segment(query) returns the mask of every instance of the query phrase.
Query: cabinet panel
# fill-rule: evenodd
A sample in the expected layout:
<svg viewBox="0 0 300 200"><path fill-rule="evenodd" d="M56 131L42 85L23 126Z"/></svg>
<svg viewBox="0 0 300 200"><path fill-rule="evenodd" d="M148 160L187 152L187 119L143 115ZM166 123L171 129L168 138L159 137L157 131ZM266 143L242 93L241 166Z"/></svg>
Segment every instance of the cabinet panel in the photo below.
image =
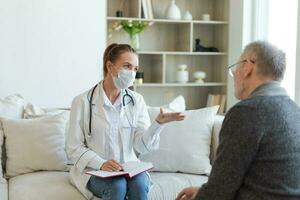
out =
<svg viewBox="0 0 300 200"><path fill-rule="evenodd" d="M159 87L137 87L136 91L143 95L146 101L147 105L154 106L159 106L164 105L168 103L172 100L179 95L183 96L186 102L186 105L188 110L193 109L197 109L202 108L206 106L207 98L208 94L220 94L223 92L221 87L217 87L165 87L157 88Z"/></svg>
<svg viewBox="0 0 300 200"><path fill-rule="evenodd" d="M139 16L139 0L107 0L107 6L108 10L107 15L111 17L116 17L116 13L118 10L122 11L123 15L123 17L131 17L138 18Z"/></svg>
<svg viewBox="0 0 300 200"><path fill-rule="evenodd" d="M141 44L141 50L148 51L189 51L190 49L190 44L189 46L190 40L190 24L162 23L154 23L153 25L147 28L147 30L142 33L141 34L140 40Z"/></svg>
<svg viewBox="0 0 300 200"><path fill-rule="evenodd" d="M143 55L139 55L139 63L140 67L139 71L143 72L144 74L144 83L162 83L162 74L163 66L162 55L157 55L141 54Z"/></svg>
<svg viewBox="0 0 300 200"><path fill-rule="evenodd" d="M186 11L190 11L192 15L194 20L202 20L202 15L205 14L210 14L211 20L228 20L228 0L176 0L176 4L179 8L181 10L182 16ZM155 18L160 19L164 19L165 17L166 10L170 4L172 0L152 0L153 9L154 15Z"/></svg>
<svg viewBox="0 0 300 200"><path fill-rule="evenodd" d="M189 73L189 82L195 82L195 80L193 76L193 73L197 71L204 71L206 74L206 78L203 80L206 82L226 82L226 71L223 65L226 61L226 56L198 56L194 55L186 56L175 56L171 55L173 56L167 56L166 59L166 82L169 83L176 83L176 74L178 65L182 64L186 64L188 66L187 70Z"/></svg>
<svg viewBox="0 0 300 200"><path fill-rule="evenodd" d="M147 27L144 31L139 34L140 51L190 51L190 24L163 23L155 23ZM112 31L113 25L119 22L113 21L108 22L108 28L111 32L110 34L109 43L113 42L122 43L130 43L130 39L128 33L121 29L117 31Z"/></svg>
<svg viewBox="0 0 300 200"><path fill-rule="evenodd" d="M228 30L228 25L208 25L198 24L194 24L193 31L193 50L195 50L196 41L195 43L196 38L200 39L200 43L202 46L209 47L215 47L221 52L225 52L229 51L227 46L228 42L227 37L228 39L228 33L227 28Z"/></svg>

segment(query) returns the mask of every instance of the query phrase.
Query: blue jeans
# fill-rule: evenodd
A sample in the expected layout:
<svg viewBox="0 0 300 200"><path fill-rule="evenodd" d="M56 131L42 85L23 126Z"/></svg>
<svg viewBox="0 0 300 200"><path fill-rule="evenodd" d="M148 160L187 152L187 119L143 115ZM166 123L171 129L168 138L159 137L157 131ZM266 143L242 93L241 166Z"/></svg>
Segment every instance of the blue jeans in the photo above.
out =
<svg viewBox="0 0 300 200"><path fill-rule="evenodd" d="M149 191L150 181L148 175L144 172L132 178L118 177L103 179L95 176L91 176L91 177L87 184L87 188L96 196L105 200L123 200L127 198L129 200L148 200L147 196Z"/></svg>

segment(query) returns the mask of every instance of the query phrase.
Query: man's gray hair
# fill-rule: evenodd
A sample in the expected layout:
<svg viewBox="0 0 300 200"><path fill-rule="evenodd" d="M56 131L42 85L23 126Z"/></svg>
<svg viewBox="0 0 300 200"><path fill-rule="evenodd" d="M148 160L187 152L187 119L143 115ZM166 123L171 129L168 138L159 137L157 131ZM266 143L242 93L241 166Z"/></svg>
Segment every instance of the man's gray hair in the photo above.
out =
<svg viewBox="0 0 300 200"><path fill-rule="evenodd" d="M248 53L252 54L255 58L255 60L254 60L257 65L258 70L257 71L260 75L273 78L275 80L280 81L283 79L286 68L286 57L284 52L278 48L268 42L264 41L256 41L247 45L244 50L244 54L248 54Z"/></svg>

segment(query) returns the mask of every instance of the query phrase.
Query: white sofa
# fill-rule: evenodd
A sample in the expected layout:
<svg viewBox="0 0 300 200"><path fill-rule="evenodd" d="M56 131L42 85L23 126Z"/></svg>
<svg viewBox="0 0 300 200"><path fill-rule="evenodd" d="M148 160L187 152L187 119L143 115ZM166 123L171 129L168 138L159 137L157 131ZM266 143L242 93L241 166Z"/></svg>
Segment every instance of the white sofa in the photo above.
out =
<svg viewBox="0 0 300 200"><path fill-rule="evenodd" d="M0 183L0 200L41 200L39 199L48 200L82 200L86 199L81 194L69 181L69 175L67 171L37 171L35 172L18 175L8 179L6 178L1 178ZM149 200L174 200L179 191L183 188L190 186L200 186L207 181L207 176L183 173L151 172L153 184L149 194ZM213 162L218 142L218 136L223 120L223 116L216 115L212 133L212 137L210 156L211 162ZM2 165L5 159L2 155Z"/></svg>

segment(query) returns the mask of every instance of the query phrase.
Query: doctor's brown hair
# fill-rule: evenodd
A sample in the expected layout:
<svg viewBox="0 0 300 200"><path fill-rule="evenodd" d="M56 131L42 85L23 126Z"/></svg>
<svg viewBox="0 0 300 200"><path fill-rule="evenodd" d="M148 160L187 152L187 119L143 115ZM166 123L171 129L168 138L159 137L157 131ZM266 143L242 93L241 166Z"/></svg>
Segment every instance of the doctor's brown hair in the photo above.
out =
<svg viewBox="0 0 300 200"><path fill-rule="evenodd" d="M131 52L137 54L137 53L130 45L126 44L120 44L114 43L110 45L106 48L106 49L103 56L103 67L104 77L106 77L108 71L107 68L107 62L109 61L113 63L118 59L119 55L126 52Z"/></svg>

